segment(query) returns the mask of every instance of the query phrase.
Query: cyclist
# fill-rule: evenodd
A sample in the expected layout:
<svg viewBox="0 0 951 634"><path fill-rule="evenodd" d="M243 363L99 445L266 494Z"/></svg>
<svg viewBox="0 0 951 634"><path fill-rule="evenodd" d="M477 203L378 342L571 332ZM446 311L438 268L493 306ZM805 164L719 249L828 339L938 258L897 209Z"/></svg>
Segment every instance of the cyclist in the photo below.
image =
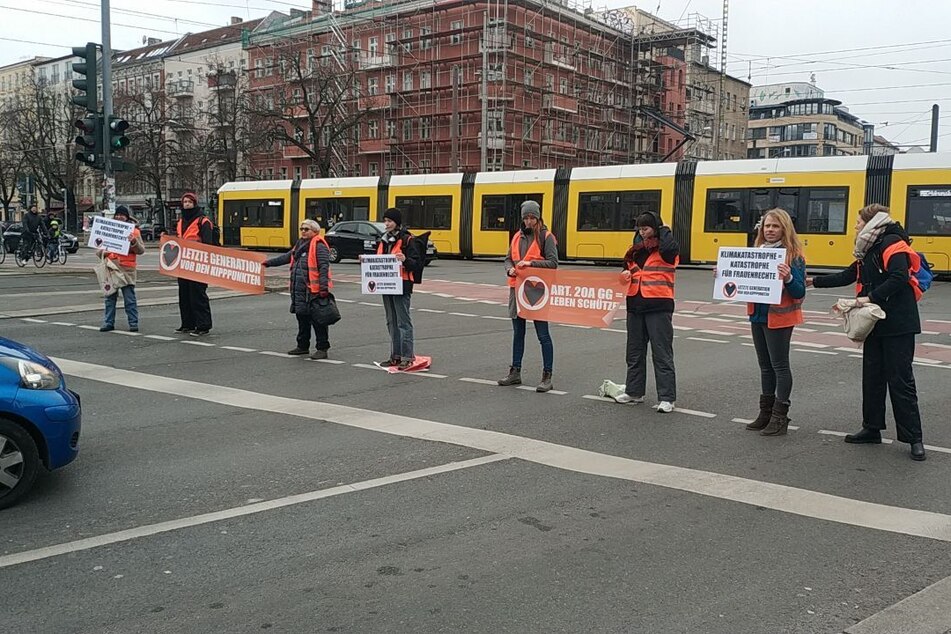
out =
<svg viewBox="0 0 951 634"><path fill-rule="evenodd" d="M42 234L44 227L43 219L38 213L36 205L31 205L28 213L24 215L22 226L23 230L21 234L20 249L20 253L28 255L32 254L33 250L38 242L42 240Z"/></svg>
<svg viewBox="0 0 951 634"><path fill-rule="evenodd" d="M55 262L59 256L59 245L62 234L59 220L55 218L51 218L49 222L47 252L47 257L50 262Z"/></svg>

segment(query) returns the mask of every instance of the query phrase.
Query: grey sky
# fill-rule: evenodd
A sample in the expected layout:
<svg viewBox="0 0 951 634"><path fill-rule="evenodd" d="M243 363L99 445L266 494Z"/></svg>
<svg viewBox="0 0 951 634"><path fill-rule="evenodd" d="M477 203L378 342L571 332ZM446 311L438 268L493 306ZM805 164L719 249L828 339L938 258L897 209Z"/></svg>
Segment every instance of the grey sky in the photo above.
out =
<svg viewBox="0 0 951 634"><path fill-rule="evenodd" d="M898 143L928 143L931 103L938 103L942 108L939 148L951 147L951 31L951 1L933 0L732 0L730 8L728 72L745 80L752 69L752 84L808 80L814 71L818 85L831 97L842 100L854 114L876 124L876 132ZM3 28L0 38L0 66L33 55L63 56L71 46L99 40L99 0L0 0ZM224 25L232 15L247 19L260 17L272 10L287 11L290 7L309 8L309 0L113 0L113 47L128 48L140 45L144 36L165 38ZM632 4L672 21L695 12L719 20L723 0L650 0ZM629 6L632 0L594 0L594 8Z"/></svg>

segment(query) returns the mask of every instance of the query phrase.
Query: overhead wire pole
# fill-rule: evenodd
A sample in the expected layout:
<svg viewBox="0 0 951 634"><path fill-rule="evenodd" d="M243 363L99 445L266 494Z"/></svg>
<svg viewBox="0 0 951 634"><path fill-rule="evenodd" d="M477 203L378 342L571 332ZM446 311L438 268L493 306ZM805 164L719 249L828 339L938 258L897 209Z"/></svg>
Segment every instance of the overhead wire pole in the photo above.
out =
<svg viewBox="0 0 951 634"><path fill-rule="evenodd" d="M112 58L111 41L110 0L101 0L102 61L102 121L104 171L103 176L103 205L113 214L115 210L115 181L111 159L111 133L110 124L113 114L113 97L111 79L112 70L111 65Z"/></svg>

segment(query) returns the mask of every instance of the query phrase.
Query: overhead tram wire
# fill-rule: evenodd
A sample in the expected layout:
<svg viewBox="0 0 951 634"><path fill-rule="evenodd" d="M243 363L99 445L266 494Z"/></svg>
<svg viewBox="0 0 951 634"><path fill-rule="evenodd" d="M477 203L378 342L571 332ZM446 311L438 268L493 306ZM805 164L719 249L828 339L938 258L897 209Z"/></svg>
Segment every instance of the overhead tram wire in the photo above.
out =
<svg viewBox="0 0 951 634"><path fill-rule="evenodd" d="M100 19L85 18L77 16L67 15L63 15L31 9L26 9L8 6L4 5L0 5L0 9L23 12L33 14L62 18L70 20L75 20L100 24ZM180 35L179 32L166 30L154 27L145 27L142 25L134 25L112 22L112 26L117 26L127 28L141 29L145 28L149 30L176 35Z"/></svg>
<svg viewBox="0 0 951 634"><path fill-rule="evenodd" d="M873 50L878 50L892 48L944 43L951 45L951 39L942 39L940 40L934 40L918 42L913 42L901 44L881 45L874 46L832 50L804 52L796 55L831 55L846 52L851 52ZM753 60L760 59L784 58L783 56L773 55L764 55L740 53L730 53L732 55L749 58Z"/></svg>
<svg viewBox="0 0 951 634"><path fill-rule="evenodd" d="M166 20L178 23L184 23L217 28L221 26L217 24L213 23L190 20L177 17L112 7L111 12L118 13L138 17ZM80 0L38 0L39 2L48 4L99 11L101 6L97 3L87 2Z"/></svg>

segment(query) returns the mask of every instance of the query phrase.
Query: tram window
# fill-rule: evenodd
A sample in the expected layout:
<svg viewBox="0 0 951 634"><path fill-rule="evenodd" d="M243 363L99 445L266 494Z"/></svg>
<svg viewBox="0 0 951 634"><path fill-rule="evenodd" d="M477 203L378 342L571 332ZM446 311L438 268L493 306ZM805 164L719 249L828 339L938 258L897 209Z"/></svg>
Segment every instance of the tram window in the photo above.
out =
<svg viewBox="0 0 951 634"><path fill-rule="evenodd" d="M800 197L800 192L799 188L789 189L791 188L781 188L775 190L776 194L776 198L772 208L779 208L784 210L788 213L795 224L799 214L798 209Z"/></svg>
<svg viewBox="0 0 951 634"><path fill-rule="evenodd" d="M369 208L370 202L368 197L356 197L352 198L307 198L305 202L305 212L306 218L315 219L325 230L339 222L361 220L369 220Z"/></svg>
<svg viewBox="0 0 951 634"><path fill-rule="evenodd" d="M234 204L240 207L237 216L241 219L237 224L243 227L256 227L279 228L284 227L284 209L282 200L256 201L229 201L232 211L230 216L234 217Z"/></svg>
<svg viewBox="0 0 951 634"><path fill-rule="evenodd" d="M910 235L926 235L951 236L951 185L908 187L906 227Z"/></svg>
<svg viewBox="0 0 951 634"><path fill-rule="evenodd" d="M747 217L748 213L747 204L747 198L748 190L708 190L706 213L705 230L712 232L733 232L746 233L748 224Z"/></svg>
<svg viewBox="0 0 951 634"><path fill-rule="evenodd" d="M848 188L802 188L802 214L797 223L797 230L802 233L817 233L844 234L846 230L846 220L848 204Z"/></svg>
<svg viewBox="0 0 951 634"><path fill-rule="evenodd" d="M543 194L514 194L512 195L486 195L482 197L482 209L481 226L482 230L495 231L507 231L511 228L513 230L520 225L520 205L527 200L532 200L542 206Z"/></svg>
<svg viewBox="0 0 951 634"><path fill-rule="evenodd" d="M579 193L578 216L578 231L633 231L636 219L641 214L650 211L656 213L660 213L661 193L658 189L644 191L629 191L586 193Z"/></svg>
<svg viewBox="0 0 951 634"><path fill-rule="evenodd" d="M452 196L422 196L420 197L397 197L395 206L401 210L403 219L405 225L414 229L451 229Z"/></svg>

